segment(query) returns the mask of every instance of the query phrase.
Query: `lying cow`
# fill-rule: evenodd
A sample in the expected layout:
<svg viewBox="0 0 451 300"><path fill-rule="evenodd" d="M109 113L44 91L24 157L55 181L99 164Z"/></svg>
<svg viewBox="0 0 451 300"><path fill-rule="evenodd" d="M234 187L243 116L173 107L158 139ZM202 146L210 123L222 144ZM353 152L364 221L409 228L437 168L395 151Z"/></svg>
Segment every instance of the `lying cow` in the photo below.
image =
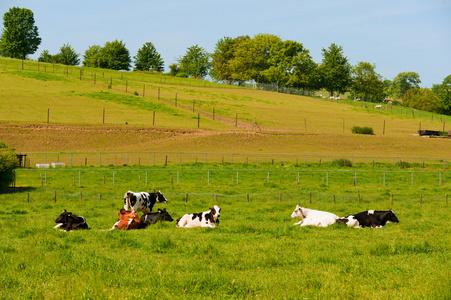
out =
<svg viewBox="0 0 451 300"><path fill-rule="evenodd" d="M80 229L88 229L88 226L84 217L72 214L72 212L67 212L65 209L55 221L57 223L59 223L53 228L64 228L64 232L68 231Z"/></svg>
<svg viewBox="0 0 451 300"><path fill-rule="evenodd" d="M150 213L155 203L167 203L167 201L160 191L156 193L151 193L145 192L135 193L129 190L129 191L125 193L124 198L124 210L131 210L137 212Z"/></svg>
<svg viewBox="0 0 451 300"><path fill-rule="evenodd" d="M370 210L353 215L350 215L344 218L340 218L335 222L338 224L345 224L351 227L357 228L370 227L375 228L379 228L383 227L387 223L399 223L399 221L392 209L388 211L380 211Z"/></svg>
<svg viewBox="0 0 451 300"><path fill-rule="evenodd" d="M339 217L332 213L321 211L300 207L298 204L295 209L291 215L291 218L300 218L303 220L292 225L306 226L310 225L320 227L326 227L330 225L334 224Z"/></svg>
<svg viewBox="0 0 451 300"><path fill-rule="evenodd" d="M219 219L221 210L216 204L213 208L209 208L209 211L202 212L200 213L186 214L178 219L177 218L176 225L178 227L192 228L195 227L215 227L219 225Z"/></svg>
<svg viewBox="0 0 451 300"><path fill-rule="evenodd" d="M139 229L143 228L143 225L136 212L134 211L126 211L123 207L118 214L119 218L118 220L113 226L110 230L118 229L122 230Z"/></svg>
<svg viewBox="0 0 451 300"><path fill-rule="evenodd" d="M160 210L162 209L158 209L158 211L154 213L147 213L142 215L140 219L142 224L143 224L143 228L147 227L149 225L157 223L159 221L168 221L172 223L173 219L170 215L166 210L167 209Z"/></svg>

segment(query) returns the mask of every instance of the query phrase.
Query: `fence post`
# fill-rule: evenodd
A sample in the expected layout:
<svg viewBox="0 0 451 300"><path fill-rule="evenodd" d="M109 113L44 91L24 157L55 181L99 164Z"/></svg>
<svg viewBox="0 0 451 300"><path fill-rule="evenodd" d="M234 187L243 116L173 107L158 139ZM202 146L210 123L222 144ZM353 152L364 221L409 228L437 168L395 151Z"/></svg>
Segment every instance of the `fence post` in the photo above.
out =
<svg viewBox="0 0 451 300"><path fill-rule="evenodd" d="M393 194L391 194L391 205L393 205Z"/></svg>
<svg viewBox="0 0 451 300"><path fill-rule="evenodd" d="M188 198L188 193L186 193L185 196L185 201L187 204Z"/></svg>
<svg viewBox="0 0 451 300"><path fill-rule="evenodd" d="M247 193L247 202L249 202L249 193Z"/></svg>
<svg viewBox="0 0 451 300"><path fill-rule="evenodd" d="M358 193L358 204L360 204L360 193Z"/></svg>
<svg viewBox="0 0 451 300"><path fill-rule="evenodd" d="M311 200L311 192L309 192L309 203L311 204L312 203Z"/></svg>
<svg viewBox="0 0 451 300"><path fill-rule="evenodd" d="M333 193L333 199L334 205L336 202L335 193L334 195Z"/></svg>
<svg viewBox="0 0 451 300"><path fill-rule="evenodd" d="M56 191L54 191L54 201L56 204Z"/></svg>

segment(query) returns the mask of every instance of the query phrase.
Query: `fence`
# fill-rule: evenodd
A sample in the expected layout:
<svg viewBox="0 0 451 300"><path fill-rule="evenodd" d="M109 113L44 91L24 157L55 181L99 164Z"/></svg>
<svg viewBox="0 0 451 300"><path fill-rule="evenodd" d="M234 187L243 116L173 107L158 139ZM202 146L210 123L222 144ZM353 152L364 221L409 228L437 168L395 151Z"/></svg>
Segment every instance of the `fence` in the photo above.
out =
<svg viewBox="0 0 451 300"><path fill-rule="evenodd" d="M33 187L50 185L55 186L86 186L119 185L148 186L150 182L152 186L166 186L188 184L196 186L224 185L240 185L255 186L273 183L280 185L305 184L311 185L315 184L328 186L332 184L347 186L397 186L401 185L414 186L418 181L423 186L448 186L451 178L451 172L417 171L362 171L354 170L350 171L334 170L237 170L199 169L195 170L189 169L54 169L45 170L35 169L15 169L14 174L14 186L25 186Z"/></svg>
<svg viewBox="0 0 451 300"><path fill-rule="evenodd" d="M66 166L73 167L136 166L175 166L179 167L193 165L200 166L219 165L227 167L232 167L237 165L249 167L295 167L299 168L306 167L330 168L335 167L367 168L370 166L374 168L396 168L400 169L413 168L431 168L448 170L451 158L413 157L360 156L332 155L290 154L233 153L181 152L71 152L67 153L28 153L24 166L32 167L38 164L64 163Z"/></svg>

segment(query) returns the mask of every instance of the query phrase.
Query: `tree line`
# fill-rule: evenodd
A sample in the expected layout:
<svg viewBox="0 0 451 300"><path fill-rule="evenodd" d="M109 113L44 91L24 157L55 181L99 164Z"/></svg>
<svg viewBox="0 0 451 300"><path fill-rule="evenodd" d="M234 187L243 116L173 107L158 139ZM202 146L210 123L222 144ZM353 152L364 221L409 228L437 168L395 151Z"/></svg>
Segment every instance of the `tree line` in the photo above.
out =
<svg viewBox="0 0 451 300"><path fill-rule="evenodd" d="M290 40L284 41L280 37L270 34L258 34L253 37L243 36L222 38L217 42L213 53L209 53L203 48L197 45L189 46L184 55L176 59L176 63L170 64L168 76L203 78L209 76L214 80L228 84L243 85L247 82L269 83L282 87L295 88L310 91L327 90L333 97L347 92L352 99L375 102L394 101L399 104L418 109L451 115L451 75L445 78L442 83L433 85L432 89L420 88L420 76L414 72L401 72L393 80L385 79L376 72L376 65L368 62L359 62L354 67L350 64L341 46L334 44L322 49L322 63L316 63L302 43ZM133 71L164 72L164 61L151 42L146 42L132 59L124 42L116 40L106 43L102 46L94 44L85 51L81 62L80 55L68 43L63 45L56 55L43 50L37 61L70 65L79 65L117 70L131 71L133 62ZM33 12L29 9L13 7L3 15L4 27L0 40L0 56L25 59L29 55L35 53L41 42L34 20Z"/></svg>

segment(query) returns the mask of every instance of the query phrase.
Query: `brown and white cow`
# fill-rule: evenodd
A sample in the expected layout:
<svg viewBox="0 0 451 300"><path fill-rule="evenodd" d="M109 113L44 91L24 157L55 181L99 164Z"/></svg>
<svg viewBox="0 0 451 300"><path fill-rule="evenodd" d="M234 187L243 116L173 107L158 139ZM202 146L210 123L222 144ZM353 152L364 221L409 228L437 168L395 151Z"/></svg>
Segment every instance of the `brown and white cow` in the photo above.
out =
<svg viewBox="0 0 451 300"><path fill-rule="evenodd" d="M136 212L134 211L126 211L123 207L118 214L119 218L117 222L116 222L110 230L118 229L121 230L139 229L143 228L143 225Z"/></svg>

